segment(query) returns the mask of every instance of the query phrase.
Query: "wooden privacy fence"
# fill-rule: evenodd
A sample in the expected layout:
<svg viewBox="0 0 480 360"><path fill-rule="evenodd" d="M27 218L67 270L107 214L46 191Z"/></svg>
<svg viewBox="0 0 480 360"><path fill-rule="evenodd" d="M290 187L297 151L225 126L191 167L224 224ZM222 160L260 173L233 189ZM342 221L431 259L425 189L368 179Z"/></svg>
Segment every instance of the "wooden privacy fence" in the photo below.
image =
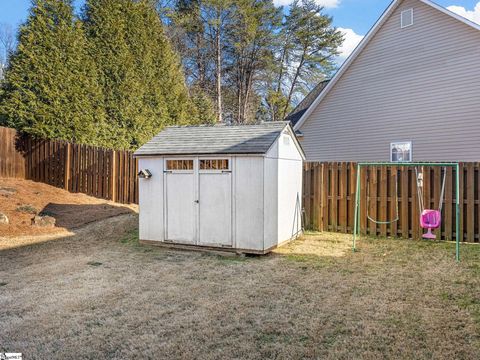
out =
<svg viewBox="0 0 480 360"><path fill-rule="evenodd" d="M6 147L8 151L0 153L0 177L17 177L46 183L69 191L82 193L92 196L122 203L138 203L137 162L132 152L111 150L92 146L73 144L63 141L41 140L18 136L15 130L0 127L0 142L2 149Z"/></svg>
<svg viewBox="0 0 480 360"><path fill-rule="evenodd" d="M371 166L362 168L360 182L361 191L360 222L360 230L362 234L421 239L422 233L419 223L419 211L415 168L390 165L392 166ZM349 233L353 232L357 163L329 162L327 163L306 163L304 169L304 203L306 228L317 230ZM440 238L450 240L456 240L455 227L455 168L423 167L424 203L426 208L436 209L438 207L444 171L446 171L446 183L442 214L442 227L434 232ZM460 163L460 224L459 241L480 242L480 163ZM374 220L387 221L396 218L397 198L399 220L390 224L377 224L367 219L367 212ZM367 200L367 191L371 194ZM394 193L398 190L398 198Z"/></svg>
<svg viewBox="0 0 480 360"><path fill-rule="evenodd" d="M17 133L15 129L0 127L0 177L8 177L25 178L25 161L22 152L18 151L19 141L17 137Z"/></svg>

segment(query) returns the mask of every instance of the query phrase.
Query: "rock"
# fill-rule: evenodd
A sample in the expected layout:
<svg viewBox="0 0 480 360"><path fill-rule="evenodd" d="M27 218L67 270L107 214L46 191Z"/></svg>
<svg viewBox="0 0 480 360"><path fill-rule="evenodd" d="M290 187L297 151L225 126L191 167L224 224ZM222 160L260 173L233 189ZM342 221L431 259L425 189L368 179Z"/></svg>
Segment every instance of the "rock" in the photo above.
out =
<svg viewBox="0 0 480 360"><path fill-rule="evenodd" d="M18 191L14 188L10 187L0 187L0 195L6 196L7 197L16 193Z"/></svg>
<svg viewBox="0 0 480 360"><path fill-rule="evenodd" d="M32 218L32 225L38 226L41 227L54 227L55 225L56 220L54 217L48 216L44 216L36 215L36 216Z"/></svg>
<svg viewBox="0 0 480 360"><path fill-rule="evenodd" d="M0 214L0 224L9 224L9 220L7 216L5 214L1 213Z"/></svg>

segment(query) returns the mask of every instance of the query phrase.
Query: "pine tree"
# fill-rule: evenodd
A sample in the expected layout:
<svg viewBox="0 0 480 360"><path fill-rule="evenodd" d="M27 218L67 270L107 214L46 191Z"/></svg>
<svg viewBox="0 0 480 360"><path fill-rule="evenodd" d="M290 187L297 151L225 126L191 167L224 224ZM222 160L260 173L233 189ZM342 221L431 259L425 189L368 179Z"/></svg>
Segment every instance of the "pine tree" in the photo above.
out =
<svg viewBox="0 0 480 360"><path fill-rule="evenodd" d="M166 125L196 121L197 113L186 88L180 62L164 33L161 21L152 1L146 0L89 0L86 5L84 15L88 37L92 45L94 58L99 69L109 127L117 148L136 148L148 140Z"/></svg>
<svg viewBox="0 0 480 360"><path fill-rule="evenodd" d="M103 143L105 136L101 89L96 82L96 68L88 53L88 46L84 33L82 23L74 17L70 0L34 0L27 20L20 30L17 51L12 55L3 86L3 93L0 102L0 116L4 124L41 138L60 139L90 144Z"/></svg>
<svg viewBox="0 0 480 360"><path fill-rule="evenodd" d="M236 99L235 103L236 113L236 122L242 123L254 121L259 102L255 87L267 71L271 67L274 60L275 40L281 21L281 10L275 7L271 0L236 0L235 5L235 11L236 15L229 31L229 37L231 42L230 67L228 78L236 90Z"/></svg>
<svg viewBox="0 0 480 360"><path fill-rule="evenodd" d="M197 113L197 122L193 118L192 121L193 123L204 124L214 124L216 121L216 116L214 104L210 97L207 96L203 90L199 87L194 87L190 89L191 93L191 97L196 109Z"/></svg>
<svg viewBox="0 0 480 360"><path fill-rule="evenodd" d="M343 41L343 34L332 25L333 19L324 13L324 8L313 0L295 0L290 6L290 13L286 16L283 30L280 35L284 37L284 49L282 49L281 64L282 68L279 78L277 90L282 89L284 80L287 84L285 94L286 100L281 119L287 115L295 94L306 95L311 88L327 77L335 68L334 58L339 54L338 49Z"/></svg>

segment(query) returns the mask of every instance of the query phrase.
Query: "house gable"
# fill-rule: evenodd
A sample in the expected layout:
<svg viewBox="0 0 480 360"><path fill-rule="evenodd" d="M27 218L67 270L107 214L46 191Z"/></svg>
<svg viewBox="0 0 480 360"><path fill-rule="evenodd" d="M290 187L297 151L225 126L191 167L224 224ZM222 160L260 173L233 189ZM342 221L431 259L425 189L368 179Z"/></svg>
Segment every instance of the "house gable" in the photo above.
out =
<svg viewBox="0 0 480 360"><path fill-rule="evenodd" d="M451 14L446 10L425 0L400 0L393 3L368 36L303 116L296 126L304 135L302 145L309 160L388 160L390 141L414 141L414 160L468 160L472 149L466 140L480 136L479 121L480 106L476 100L480 93L480 27ZM413 25L401 28L401 12L413 8ZM452 152L460 143L466 144L463 150ZM479 147L475 155L480 153Z"/></svg>

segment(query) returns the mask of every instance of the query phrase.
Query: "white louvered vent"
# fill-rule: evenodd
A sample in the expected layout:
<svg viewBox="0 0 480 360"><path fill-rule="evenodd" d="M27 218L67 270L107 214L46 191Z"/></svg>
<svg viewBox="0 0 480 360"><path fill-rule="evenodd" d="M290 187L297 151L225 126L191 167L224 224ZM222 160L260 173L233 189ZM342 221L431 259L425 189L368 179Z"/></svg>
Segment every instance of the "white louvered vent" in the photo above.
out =
<svg viewBox="0 0 480 360"><path fill-rule="evenodd" d="M401 28L412 26L414 22L413 13L413 8L409 9L408 9L401 12Z"/></svg>

